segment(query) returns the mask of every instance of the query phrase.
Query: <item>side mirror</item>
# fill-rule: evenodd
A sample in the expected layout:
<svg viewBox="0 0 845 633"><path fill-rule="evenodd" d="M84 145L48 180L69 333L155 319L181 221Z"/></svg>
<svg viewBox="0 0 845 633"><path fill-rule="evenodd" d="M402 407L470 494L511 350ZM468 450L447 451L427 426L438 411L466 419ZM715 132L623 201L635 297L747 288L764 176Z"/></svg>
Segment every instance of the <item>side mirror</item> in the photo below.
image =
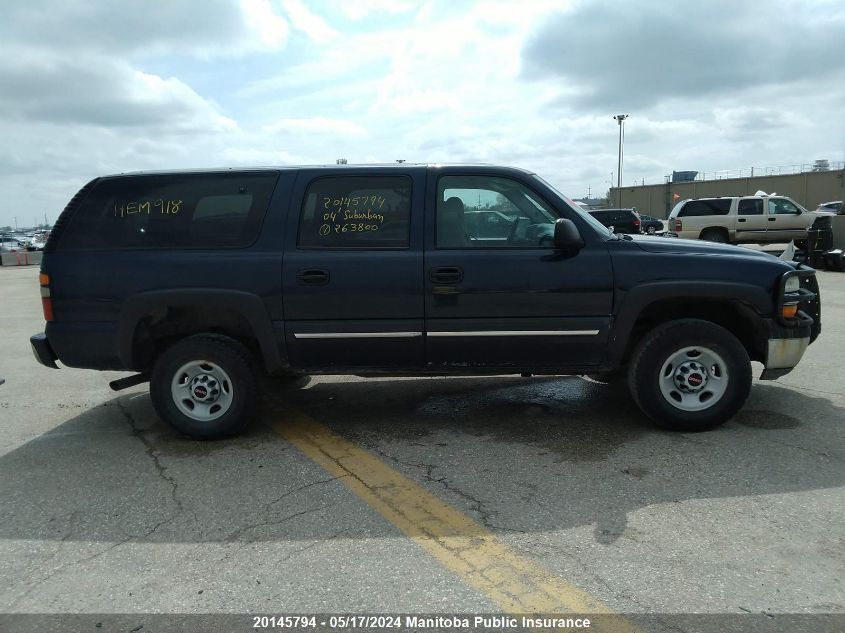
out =
<svg viewBox="0 0 845 633"><path fill-rule="evenodd" d="M554 227L554 246L557 250L573 254L578 252L584 247L585 243L576 226L570 219L560 218L556 220Z"/></svg>

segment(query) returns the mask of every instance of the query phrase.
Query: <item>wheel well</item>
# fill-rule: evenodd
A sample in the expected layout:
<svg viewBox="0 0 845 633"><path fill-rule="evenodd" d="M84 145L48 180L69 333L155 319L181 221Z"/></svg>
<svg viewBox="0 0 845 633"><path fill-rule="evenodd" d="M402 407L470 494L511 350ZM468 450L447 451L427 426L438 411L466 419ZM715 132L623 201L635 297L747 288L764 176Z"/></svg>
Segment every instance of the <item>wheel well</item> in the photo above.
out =
<svg viewBox="0 0 845 633"><path fill-rule="evenodd" d="M672 298L654 302L646 307L639 315L631 331L623 358L623 363L627 363L634 348L647 332L668 321L685 318L701 319L717 324L731 332L742 343L752 360L762 361L764 357L764 346L756 335L758 329L756 325L759 319L753 308L739 301L712 300L692 298Z"/></svg>
<svg viewBox="0 0 845 633"><path fill-rule="evenodd" d="M135 328L132 344L132 352L133 364L138 371L147 372L151 369L156 357L176 341L187 336L203 333L212 333L225 335L239 341L260 358L258 341L247 319L236 310L216 307L212 310L205 306L171 306L159 308L142 316Z"/></svg>
<svg viewBox="0 0 845 633"><path fill-rule="evenodd" d="M712 227L707 227L701 230L698 237L704 236L705 234L715 232L723 234L729 240L729 231L724 227L714 227L710 226Z"/></svg>

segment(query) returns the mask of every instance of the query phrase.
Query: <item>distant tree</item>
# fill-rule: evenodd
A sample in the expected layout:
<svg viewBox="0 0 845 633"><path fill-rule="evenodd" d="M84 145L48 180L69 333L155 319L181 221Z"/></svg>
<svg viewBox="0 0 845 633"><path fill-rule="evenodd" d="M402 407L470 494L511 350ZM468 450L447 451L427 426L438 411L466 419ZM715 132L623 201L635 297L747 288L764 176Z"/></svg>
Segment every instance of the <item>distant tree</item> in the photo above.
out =
<svg viewBox="0 0 845 633"><path fill-rule="evenodd" d="M4 227L0 227L0 231L5 232L10 232L12 231L12 227L10 226L2 226Z"/></svg>

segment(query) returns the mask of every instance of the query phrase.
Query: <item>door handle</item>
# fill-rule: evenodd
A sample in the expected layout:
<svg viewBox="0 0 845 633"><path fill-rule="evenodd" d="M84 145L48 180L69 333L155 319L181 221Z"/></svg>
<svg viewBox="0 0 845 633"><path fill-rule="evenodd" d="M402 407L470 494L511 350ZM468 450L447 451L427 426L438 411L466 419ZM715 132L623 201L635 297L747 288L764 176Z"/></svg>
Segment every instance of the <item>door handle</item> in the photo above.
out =
<svg viewBox="0 0 845 633"><path fill-rule="evenodd" d="M773 222L777 220L776 219L775 217L769 217L768 220L769 222Z"/></svg>
<svg viewBox="0 0 845 633"><path fill-rule="evenodd" d="M746 222L746 219L744 218L738 218L737 221L740 222Z"/></svg>
<svg viewBox="0 0 845 633"><path fill-rule="evenodd" d="M460 283L463 279L463 272L461 268L455 267L444 267L440 268L431 269L429 278L432 283L439 284L447 284L451 285Z"/></svg>
<svg viewBox="0 0 845 633"><path fill-rule="evenodd" d="M305 269L297 272L296 278L300 285L325 285L329 283L330 277L329 271L324 269Z"/></svg>

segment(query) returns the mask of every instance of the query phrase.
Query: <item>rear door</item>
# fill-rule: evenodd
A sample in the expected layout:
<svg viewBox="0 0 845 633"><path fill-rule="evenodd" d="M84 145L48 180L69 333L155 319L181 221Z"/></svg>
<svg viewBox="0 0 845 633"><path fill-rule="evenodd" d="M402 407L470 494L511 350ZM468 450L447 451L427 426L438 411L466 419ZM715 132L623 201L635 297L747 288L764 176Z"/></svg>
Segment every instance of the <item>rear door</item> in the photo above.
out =
<svg viewBox="0 0 845 633"><path fill-rule="evenodd" d="M382 170L350 168L341 170L301 170L295 186L282 272L286 342L291 363L295 368L325 371L332 368L411 369L424 366L423 317L422 223L425 168L386 169Z"/></svg>
<svg viewBox="0 0 845 633"><path fill-rule="evenodd" d="M563 367L592 366L604 360L613 297L613 277L609 254L601 238L572 210L567 208L536 180L526 175L454 167L430 169L426 207L425 295L426 317L426 358L429 369L454 368ZM494 210L513 219L505 240L472 235L463 219L481 209ZM553 223L559 217L568 217L578 224L587 243L579 253L566 257L554 250L552 241Z"/></svg>
<svg viewBox="0 0 845 633"><path fill-rule="evenodd" d="M737 203L736 232L737 240L746 241L767 241L766 235L768 226L767 218L764 212L764 202L762 198L756 197L740 198Z"/></svg>

